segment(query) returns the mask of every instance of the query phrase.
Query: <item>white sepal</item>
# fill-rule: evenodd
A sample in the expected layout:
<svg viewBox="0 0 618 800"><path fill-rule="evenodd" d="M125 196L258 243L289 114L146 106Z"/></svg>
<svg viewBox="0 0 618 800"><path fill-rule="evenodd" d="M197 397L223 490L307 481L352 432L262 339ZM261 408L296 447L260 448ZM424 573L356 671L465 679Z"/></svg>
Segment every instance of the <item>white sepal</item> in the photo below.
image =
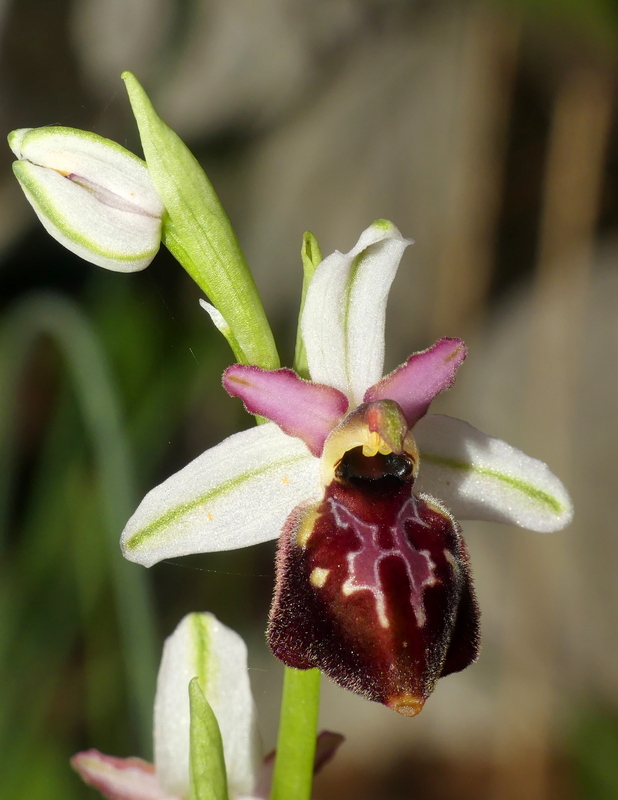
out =
<svg viewBox="0 0 618 800"><path fill-rule="evenodd" d="M302 320L302 331L310 374L313 381L333 386L346 394L353 406L361 403L366 390L382 377L384 353L384 333L386 304L389 291L403 253L411 241L403 238L395 226L380 219L364 231L355 247L345 255L337 251L323 260L317 268L307 291Z"/></svg>
<svg viewBox="0 0 618 800"><path fill-rule="evenodd" d="M91 262L114 271L129 272L144 269L159 249L163 207L144 162L115 143L91 133L65 128L20 129L9 135L9 144L19 159L12 167L28 199L47 231L68 249Z"/></svg>
<svg viewBox="0 0 618 800"><path fill-rule="evenodd" d="M487 435L463 421L443 415L427 415L416 424L413 431L420 453L420 470L415 490L429 493L442 500L457 519L489 520L515 524L534 531L549 532L561 529L571 521L573 513L571 500L563 484L549 469L546 464L525 454L501 440Z"/></svg>
<svg viewBox="0 0 618 800"><path fill-rule="evenodd" d="M170 478L147 494L123 531L121 542L124 556L148 567L163 559L192 553L230 550L277 538L289 513L301 502L320 495L319 460L312 456L302 440L286 435L272 422L233 435L204 453Z"/></svg>
<svg viewBox="0 0 618 800"><path fill-rule="evenodd" d="M212 614L193 613L185 616L172 635L166 640L158 676L154 715L155 764L159 781L168 792L184 797L189 795L189 706L188 685L192 678L197 677L206 698L214 711L221 731L230 795L253 792L262 754L256 723L255 709L248 676L246 647L240 636L217 620Z"/></svg>

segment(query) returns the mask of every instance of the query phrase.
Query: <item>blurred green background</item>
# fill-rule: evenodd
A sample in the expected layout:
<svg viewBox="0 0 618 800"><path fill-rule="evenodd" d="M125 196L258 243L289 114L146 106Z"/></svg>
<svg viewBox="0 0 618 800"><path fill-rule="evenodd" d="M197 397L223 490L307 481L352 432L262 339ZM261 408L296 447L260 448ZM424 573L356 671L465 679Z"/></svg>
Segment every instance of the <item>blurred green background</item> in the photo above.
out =
<svg viewBox="0 0 618 800"><path fill-rule="evenodd" d="M5 130L56 123L93 130L140 151L119 73L130 68L145 85L159 111L199 156L232 219L253 270L286 365L291 362L301 280L299 251L303 230L314 230L324 253L349 249L373 218L388 217L417 244L406 254L389 304L387 369L444 335L464 336L471 350L456 387L435 405L547 461L573 492L577 517L568 532L545 536L483 524L465 524L483 616L484 647L479 664L440 683L421 716L410 721L324 683L322 723L348 737L337 758L317 780L315 797L362 800L561 800L618 798L618 542L617 529L618 280L617 5L613 0L466 2L406 0L5 0L0 3L0 116ZM281 673L262 641L272 586L274 543L235 552L175 559L148 570L123 562L116 543L124 523L145 491L250 420L219 385L232 354L198 305L199 291L165 251L142 274L106 274L66 252L43 232L12 177L8 147L0 171L0 509L3 553L0 558L0 796L9 800L76 800L96 796L70 770L67 759L80 748L151 758L151 702L162 641L187 611L210 610L246 637L266 750L274 745Z"/></svg>

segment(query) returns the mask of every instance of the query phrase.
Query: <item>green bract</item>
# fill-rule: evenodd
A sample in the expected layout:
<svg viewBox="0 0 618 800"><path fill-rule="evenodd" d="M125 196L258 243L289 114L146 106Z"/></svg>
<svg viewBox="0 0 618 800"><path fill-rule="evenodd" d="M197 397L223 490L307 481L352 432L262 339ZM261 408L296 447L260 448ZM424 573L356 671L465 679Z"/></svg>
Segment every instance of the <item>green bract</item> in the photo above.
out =
<svg viewBox="0 0 618 800"><path fill-rule="evenodd" d="M68 249L87 260L110 270L128 272L141 270L149 264L159 249L164 209L143 161L117 144L95 134L63 127L14 130L8 137L9 145L19 160L12 166L25 194L47 231Z"/></svg>
<svg viewBox="0 0 618 800"><path fill-rule="evenodd" d="M18 159L13 169L27 197L47 231L70 251L104 268L125 272L137 271L150 264L162 241L211 300L215 323L225 335L238 361L271 369L279 366L278 354L257 290L231 225L208 178L185 144L158 116L141 86L130 72L123 75L139 129L147 164L115 143L92 133L61 127L14 130L8 142Z"/></svg>
<svg viewBox="0 0 618 800"><path fill-rule="evenodd" d="M228 218L211 184L196 159L178 136L159 118L141 85L129 71L122 74L138 126L146 160L153 181L166 209L162 235L164 243L208 296L229 327L231 335L227 337L239 362L254 364L267 368L276 368L279 364L276 348L255 284Z"/></svg>
<svg viewBox="0 0 618 800"><path fill-rule="evenodd" d="M228 800L227 781L221 736L217 719L200 686L198 678L193 678L189 685L190 715L190 800Z"/></svg>

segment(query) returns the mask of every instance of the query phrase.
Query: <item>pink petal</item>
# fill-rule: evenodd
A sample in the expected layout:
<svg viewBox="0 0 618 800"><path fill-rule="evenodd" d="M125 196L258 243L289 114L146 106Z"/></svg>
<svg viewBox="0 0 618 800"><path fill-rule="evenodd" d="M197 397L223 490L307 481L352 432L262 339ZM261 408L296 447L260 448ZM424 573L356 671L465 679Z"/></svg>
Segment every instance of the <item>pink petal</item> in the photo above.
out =
<svg viewBox="0 0 618 800"><path fill-rule="evenodd" d="M428 349L414 354L402 365L367 390L364 397L365 402L387 399L395 400L402 409L411 428L426 413L430 404L435 397L453 384L457 370L467 355L467 350L463 342L456 338L442 338Z"/></svg>
<svg viewBox="0 0 618 800"><path fill-rule="evenodd" d="M299 438L306 443L311 453L317 457L321 455L325 439L347 411L349 401L342 392L332 387L303 380L290 369L264 370L258 367L236 364L227 369L223 377L223 386L232 397L241 397L248 413L261 415L276 423L287 434Z"/></svg>
<svg viewBox="0 0 618 800"><path fill-rule="evenodd" d="M99 790L104 796L114 800L178 800L163 790L160 785L153 765L138 758L119 758L103 754L94 749L76 754L71 760L71 765L80 775L85 782Z"/></svg>

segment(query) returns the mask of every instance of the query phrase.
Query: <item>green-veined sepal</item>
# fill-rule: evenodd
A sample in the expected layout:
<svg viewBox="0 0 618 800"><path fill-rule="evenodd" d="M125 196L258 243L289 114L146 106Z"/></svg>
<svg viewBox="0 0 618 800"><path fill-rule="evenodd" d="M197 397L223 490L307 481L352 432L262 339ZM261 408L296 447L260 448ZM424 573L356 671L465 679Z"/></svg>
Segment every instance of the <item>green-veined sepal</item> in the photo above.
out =
<svg viewBox="0 0 618 800"><path fill-rule="evenodd" d="M234 796L252 793L261 764L261 745L257 731L255 710L247 670L247 649L241 637L209 613L192 613L184 617L170 637L166 641L158 677L154 716L155 762L160 783L170 794L187 798L190 792L190 774L203 776L209 770L212 787L225 787L225 773L221 776L221 768L225 770L230 793ZM194 750L210 738L214 751L197 755ZM216 728L220 729L223 753L217 744ZM210 795L198 792L190 796L202 799ZM190 690L189 684L195 677L199 686ZM210 796L220 800L222 788ZM210 708L204 708L203 698Z"/></svg>
<svg viewBox="0 0 618 800"><path fill-rule="evenodd" d="M164 559L191 553L230 550L277 538L286 519L295 506L306 499L320 494L319 463L301 440L284 434L273 422L231 436L206 452L147 494L123 531L121 542L124 556L148 567Z"/></svg>
<svg viewBox="0 0 618 800"><path fill-rule="evenodd" d="M336 251L319 264L307 290L301 324L309 370L313 381L332 386L345 393L353 406L362 403L365 391L382 377L386 304L389 290L404 251L412 241L404 238L393 224L385 220L378 220L363 232L354 248L345 254Z"/></svg>
<svg viewBox="0 0 618 800"><path fill-rule="evenodd" d="M511 523L534 531L549 532L561 529L571 521L573 513L572 503L564 486L543 462L527 455L503 441L485 434L463 421L443 415L427 415L414 426L414 433L420 453L420 468L416 489L440 498L457 519L476 519Z"/></svg>

